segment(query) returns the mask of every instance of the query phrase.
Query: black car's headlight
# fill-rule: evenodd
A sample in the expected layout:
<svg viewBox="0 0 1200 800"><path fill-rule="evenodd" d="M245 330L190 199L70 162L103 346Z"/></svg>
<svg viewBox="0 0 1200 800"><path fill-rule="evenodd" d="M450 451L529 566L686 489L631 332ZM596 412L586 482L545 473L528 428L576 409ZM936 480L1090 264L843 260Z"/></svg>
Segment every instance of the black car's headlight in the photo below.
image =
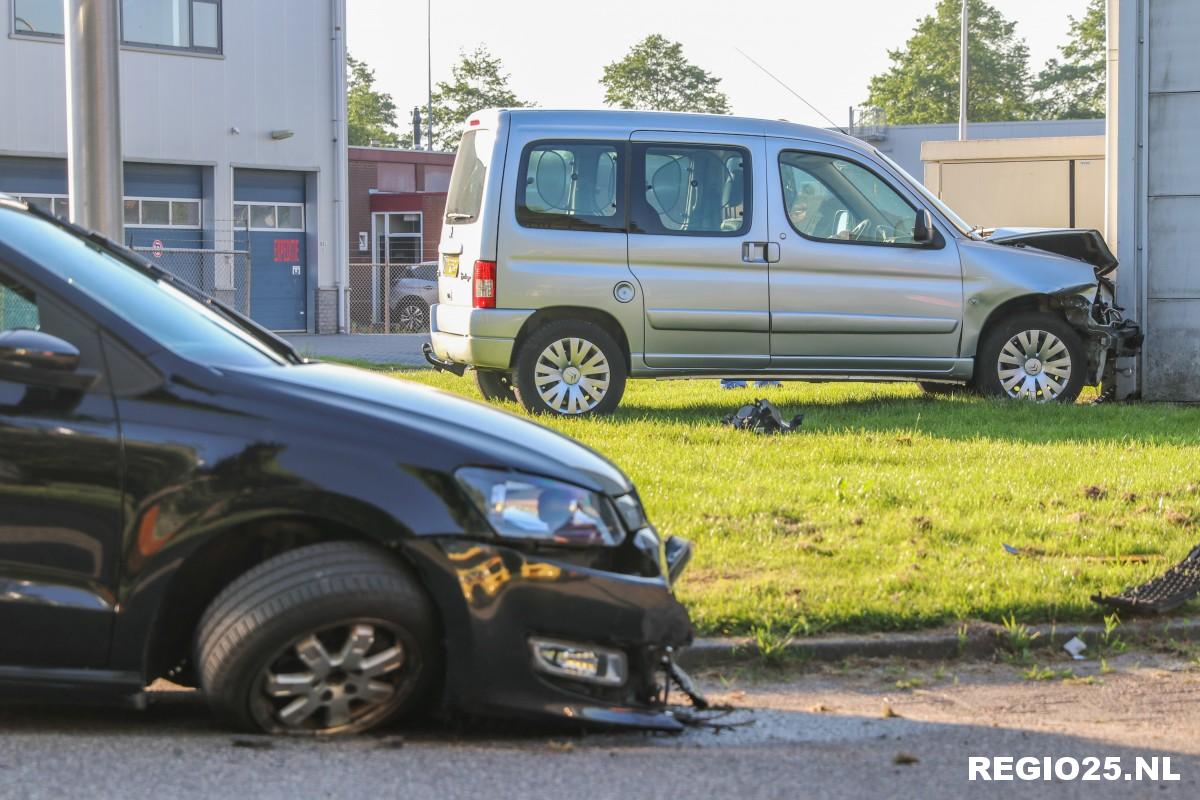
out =
<svg viewBox="0 0 1200 800"><path fill-rule="evenodd" d="M622 542L624 533L611 504L604 496L571 484L515 472L469 467L457 470L455 476L473 502L497 534L507 538L533 540L562 545L591 546L614 546Z"/></svg>

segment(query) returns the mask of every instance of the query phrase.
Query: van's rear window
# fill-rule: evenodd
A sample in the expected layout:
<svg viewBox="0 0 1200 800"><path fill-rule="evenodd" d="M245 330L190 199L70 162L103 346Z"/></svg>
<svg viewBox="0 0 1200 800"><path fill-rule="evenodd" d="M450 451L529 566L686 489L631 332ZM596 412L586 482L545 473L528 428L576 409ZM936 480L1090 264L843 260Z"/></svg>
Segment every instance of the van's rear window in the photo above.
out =
<svg viewBox="0 0 1200 800"><path fill-rule="evenodd" d="M463 134L454 164L448 191L445 219L446 224L465 224L473 222L478 218L482 203L488 163L493 149L494 135L488 130L472 130Z"/></svg>

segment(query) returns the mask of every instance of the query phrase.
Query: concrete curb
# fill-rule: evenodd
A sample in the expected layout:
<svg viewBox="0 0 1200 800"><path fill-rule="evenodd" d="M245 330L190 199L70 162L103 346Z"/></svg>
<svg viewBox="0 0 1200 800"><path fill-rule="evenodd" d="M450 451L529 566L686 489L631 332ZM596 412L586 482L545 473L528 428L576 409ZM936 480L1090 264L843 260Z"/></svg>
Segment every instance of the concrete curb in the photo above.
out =
<svg viewBox="0 0 1200 800"><path fill-rule="evenodd" d="M959 658L990 659L998 653L1012 651L1011 637L1002 625L972 620L961 634L958 628L945 628L922 632L822 636L792 640L784 649L787 658L798 661L834 662L852 658L931 660L950 660ZM761 656L753 638L747 637L701 638L677 656L684 668L692 669L752 663L760 660ZM1200 640L1200 618L1140 618L1120 625L1112 635L1128 644L1142 644L1157 640L1173 639L1187 641ZM1030 650L1056 649L1076 635L1090 646L1088 657L1096 657L1096 644L1103 639L1104 625L1084 623L1026 626Z"/></svg>

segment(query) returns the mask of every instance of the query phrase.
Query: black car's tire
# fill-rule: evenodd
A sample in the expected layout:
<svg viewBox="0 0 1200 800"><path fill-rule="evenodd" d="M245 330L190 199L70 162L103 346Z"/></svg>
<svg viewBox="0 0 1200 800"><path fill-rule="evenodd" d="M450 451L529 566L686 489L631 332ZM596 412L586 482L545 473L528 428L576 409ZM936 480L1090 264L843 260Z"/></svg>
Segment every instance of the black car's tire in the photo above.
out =
<svg viewBox="0 0 1200 800"><path fill-rule="evenodd" d="M235 580L213 600L198 624L194 657L202 687L214 712L227 724L245 730L323 735L361 733L402 715L427 700L440 669L436 614L431 602L409 570L380 548L357 542L331 542L299 548L269 559ZM268 696L269 685L281 694Z"/></svg>
<svg viewBox="0 0 1200 800"><path fill-rule="evenodd" d="M524 343L517 354L515 376L517 400L531 413L549 413L567 416L585 416L611 413L617 407L624 392L627 374L623 352L612 336L601 327L591 322L576 320L557 320L538 328Z"/></svg>
<svg viewBox="0 0 1200 800"><path fill-rule="evenodd" d="M511 373L497 370L477 369L474 372L474 379L477 387L484 399L490 402L499 402L503 401L516 402L517 398Z"/></svg>
<svg viewBox="0 0 1200 800"><path fill-rule="evenodd" d="M1083 387L1088 364L1085 345L1081 336L1062 317L1042 312L1024 312L999 321L985 332L977 350L974 383L985 396L1068 404L1075 401Z"/></svg>
<svg viewBox="0 0 1200 800"><path fill-rule="evenodd" d="M948 383L928 381L917 381L918 385L924 393L933 396L956 396L970 393L974 390L972 384L958 383Z"/></svg>

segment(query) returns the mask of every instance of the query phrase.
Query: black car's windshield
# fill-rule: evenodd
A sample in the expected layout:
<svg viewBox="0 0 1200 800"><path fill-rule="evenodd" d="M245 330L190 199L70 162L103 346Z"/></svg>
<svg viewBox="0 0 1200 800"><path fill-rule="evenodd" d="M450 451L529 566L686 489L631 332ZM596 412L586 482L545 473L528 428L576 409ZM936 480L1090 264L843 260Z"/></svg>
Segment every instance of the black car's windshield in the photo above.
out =
<svg viewBox="0 0 1200 800"><path fill-rule="evenodd" d="M36 215L0 206L0 242L58 276L111 310L160 344L164 349L209 365L221 367L256 367L286 364L287 358L210 308L147 271L136 268L103 249L99 244L80 237L71 231Z"/></svg>

